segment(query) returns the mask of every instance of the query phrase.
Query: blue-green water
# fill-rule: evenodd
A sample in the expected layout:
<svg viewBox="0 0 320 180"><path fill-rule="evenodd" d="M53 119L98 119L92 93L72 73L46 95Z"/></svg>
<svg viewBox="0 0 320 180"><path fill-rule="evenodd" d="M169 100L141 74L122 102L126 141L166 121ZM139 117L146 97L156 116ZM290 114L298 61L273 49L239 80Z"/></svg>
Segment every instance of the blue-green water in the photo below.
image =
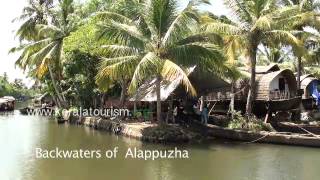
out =
<svg viewBox="0 0 320 180"><path fill-rule="evenodd" d="M189 150L190 159L162 159L154 160L126 159L122 157L114 159L36 159L35 154L35 148L50 149L57 147L64 150L81 149L97 149L106 150L119 146L121 155L131 146L143 150L173 149L174 145L169 146L143 143L134 139L120 137L104 132L78 126L58 125L52 120L42 117L21 116L16 110L13 114L0 115L0 180L7 180L101 180L174 180L242 180L246 179L251 180L315 180L320 179L320 149L287 146L254 144L247 145L214 141L208 143L179 146L178 148Z"/></svg>

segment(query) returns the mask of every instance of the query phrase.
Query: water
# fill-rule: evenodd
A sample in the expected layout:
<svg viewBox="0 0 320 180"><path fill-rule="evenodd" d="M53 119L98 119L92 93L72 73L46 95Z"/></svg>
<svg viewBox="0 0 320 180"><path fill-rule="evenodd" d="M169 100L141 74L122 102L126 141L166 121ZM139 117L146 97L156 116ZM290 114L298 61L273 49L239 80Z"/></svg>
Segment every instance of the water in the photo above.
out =
<svg viewBox="0 0 320 180"><path fill-rule="evenodd" d="M67 150L78 149L99 149L103 150L112 149L117 145L120 149L120 154L124 154L128 147L134 147L151 150L156 149L172 149L174 145L168 146L144 143L131 138L120 137L104 132L97 131L79 126L59 125L52 120L41 117L35 117L21 116L17 110L14 114L4 115L0 115L0 180L87 180L91 179L98 180L102 179L131 180L208 180L216 179L219 180L229 180L233 179L242 180L312 180L319 179L320 175L320 150L316 148L308 148L287 146L254 144L248 145L236 143L227 143L215 141L208 143L179 146L178 147L189 151L190 159L164 159L152 161L153 160L125 159L123 156L115 159L67 159L36 159L35 154L35 148L52 149L56 147Z"/></svg>

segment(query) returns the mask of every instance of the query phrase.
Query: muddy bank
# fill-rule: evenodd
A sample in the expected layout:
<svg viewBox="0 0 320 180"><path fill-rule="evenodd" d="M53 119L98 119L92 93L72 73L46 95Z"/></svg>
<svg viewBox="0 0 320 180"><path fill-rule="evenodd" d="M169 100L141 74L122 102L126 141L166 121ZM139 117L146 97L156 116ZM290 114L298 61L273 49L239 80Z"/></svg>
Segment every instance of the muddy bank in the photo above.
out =
<svg viewBox="0 0 320 180"><path fill-rule="evenodd" d="M198 132L196 132L189 128L183 127L177 124L171 125L160 125L148 122L121 122L116 119L106 119L98 117L74 117L67 113L62 115L62 118L57 122L64 122L72 124L76 124L90 127L99 130L111 132L129 137L138 139L144 141L150 142L165 143L176 143L183 142L198 141L205 138Z"/></svg>

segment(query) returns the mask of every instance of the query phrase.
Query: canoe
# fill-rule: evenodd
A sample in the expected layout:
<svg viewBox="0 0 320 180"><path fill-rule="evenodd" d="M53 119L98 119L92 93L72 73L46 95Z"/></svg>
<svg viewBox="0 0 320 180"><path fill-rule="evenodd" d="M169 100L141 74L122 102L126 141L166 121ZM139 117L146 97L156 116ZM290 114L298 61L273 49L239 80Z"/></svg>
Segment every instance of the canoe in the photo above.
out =
<svg viewBox="0 0 320 180"><path fill-rule="evenodd" d="M215 137L233 140L240 141L259 143L283 144L287 145L304 146L316 147L320 147L320 136L316 136L309 134L302 134L286 132L267 132L265 131L257 132L241 130L237 130L219 127L214 125L207 125L206 127L208 135Z"/></svg>
<svg viewBox="0 0 320 180"><path fill-rule="evenodd" d="M19 108L20 114L25 115L29 115L27 114L31 113L31 111L34 111L30 108L28 107L20 109Z"/></svg>
<svg viewBox="0 0 320 180"><path fill-rule="evenodd" d="M318 124L310 125L312 124L297 124L289 122L278 122L276 128L279 130L289 132L301 133L305 133L310 132L314 134L320 135L320 125Z"/></svg>
<svg viewBox="0 0 320 180"><path fill-rule="evenodd" d="M11 96L3 96L5 97L1 97L0 100L0 111L13 111L15 106L15 98Z"/></svg>
<svg viewBox="0 0 320 180"><path fill-rule="evenodd" d="M56 118L57 123L59 124L63 124L67 121L62 118Z"/></svg>
<svg viewBox="0 0 320 180"><path fill-rule="evenodd" d="M38 115L47 116L54 115L54 113L55 109L52 107L48 107L38 108L34 107L30 106L32 107L28 107L20 109L19 110L22 115Z"/></svg>

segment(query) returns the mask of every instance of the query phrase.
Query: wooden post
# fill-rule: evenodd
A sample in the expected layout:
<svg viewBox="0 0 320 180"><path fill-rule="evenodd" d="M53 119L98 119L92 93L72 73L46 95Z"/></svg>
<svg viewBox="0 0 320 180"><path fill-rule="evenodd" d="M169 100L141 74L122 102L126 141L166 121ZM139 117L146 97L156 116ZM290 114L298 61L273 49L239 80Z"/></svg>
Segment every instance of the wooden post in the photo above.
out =
<svg viewBox="0 0 320 180"><path fill-rule="evenodd" d="M267 123L269 123L270 116L272 116L272 113L270 109L270 106L269 101L266 105L267 110L267 114L266 114L264 122Z"/></svg>
<svg viewBox="0 0 320 180"><path fill-rule="evenodd" d="M272 115L270 110L268 108L267 114L266 114L264 122L267 123L269 123L270 116Z"/></svg>
<svg viewBox="0 0 320 180"><path fill-rule="evenodd" d="M170 112L170 116L172 119L172 123L175 124L175 119L173 113L173 97L171 96L169 103Z"/></svg>
<svg viewBox="0 0 320 180"><path fill-rule="evenodd" d="M211 108L208 114L210 117L210 115L214 109L216 104L219 102L217 101L216 101Z"/></svg>
<svg viewBox="0 0 320 180"><path fill-rule="evenodd" d="M202 112L204 107L204 99L202 95L200 98L200 112Z"/></svg>

